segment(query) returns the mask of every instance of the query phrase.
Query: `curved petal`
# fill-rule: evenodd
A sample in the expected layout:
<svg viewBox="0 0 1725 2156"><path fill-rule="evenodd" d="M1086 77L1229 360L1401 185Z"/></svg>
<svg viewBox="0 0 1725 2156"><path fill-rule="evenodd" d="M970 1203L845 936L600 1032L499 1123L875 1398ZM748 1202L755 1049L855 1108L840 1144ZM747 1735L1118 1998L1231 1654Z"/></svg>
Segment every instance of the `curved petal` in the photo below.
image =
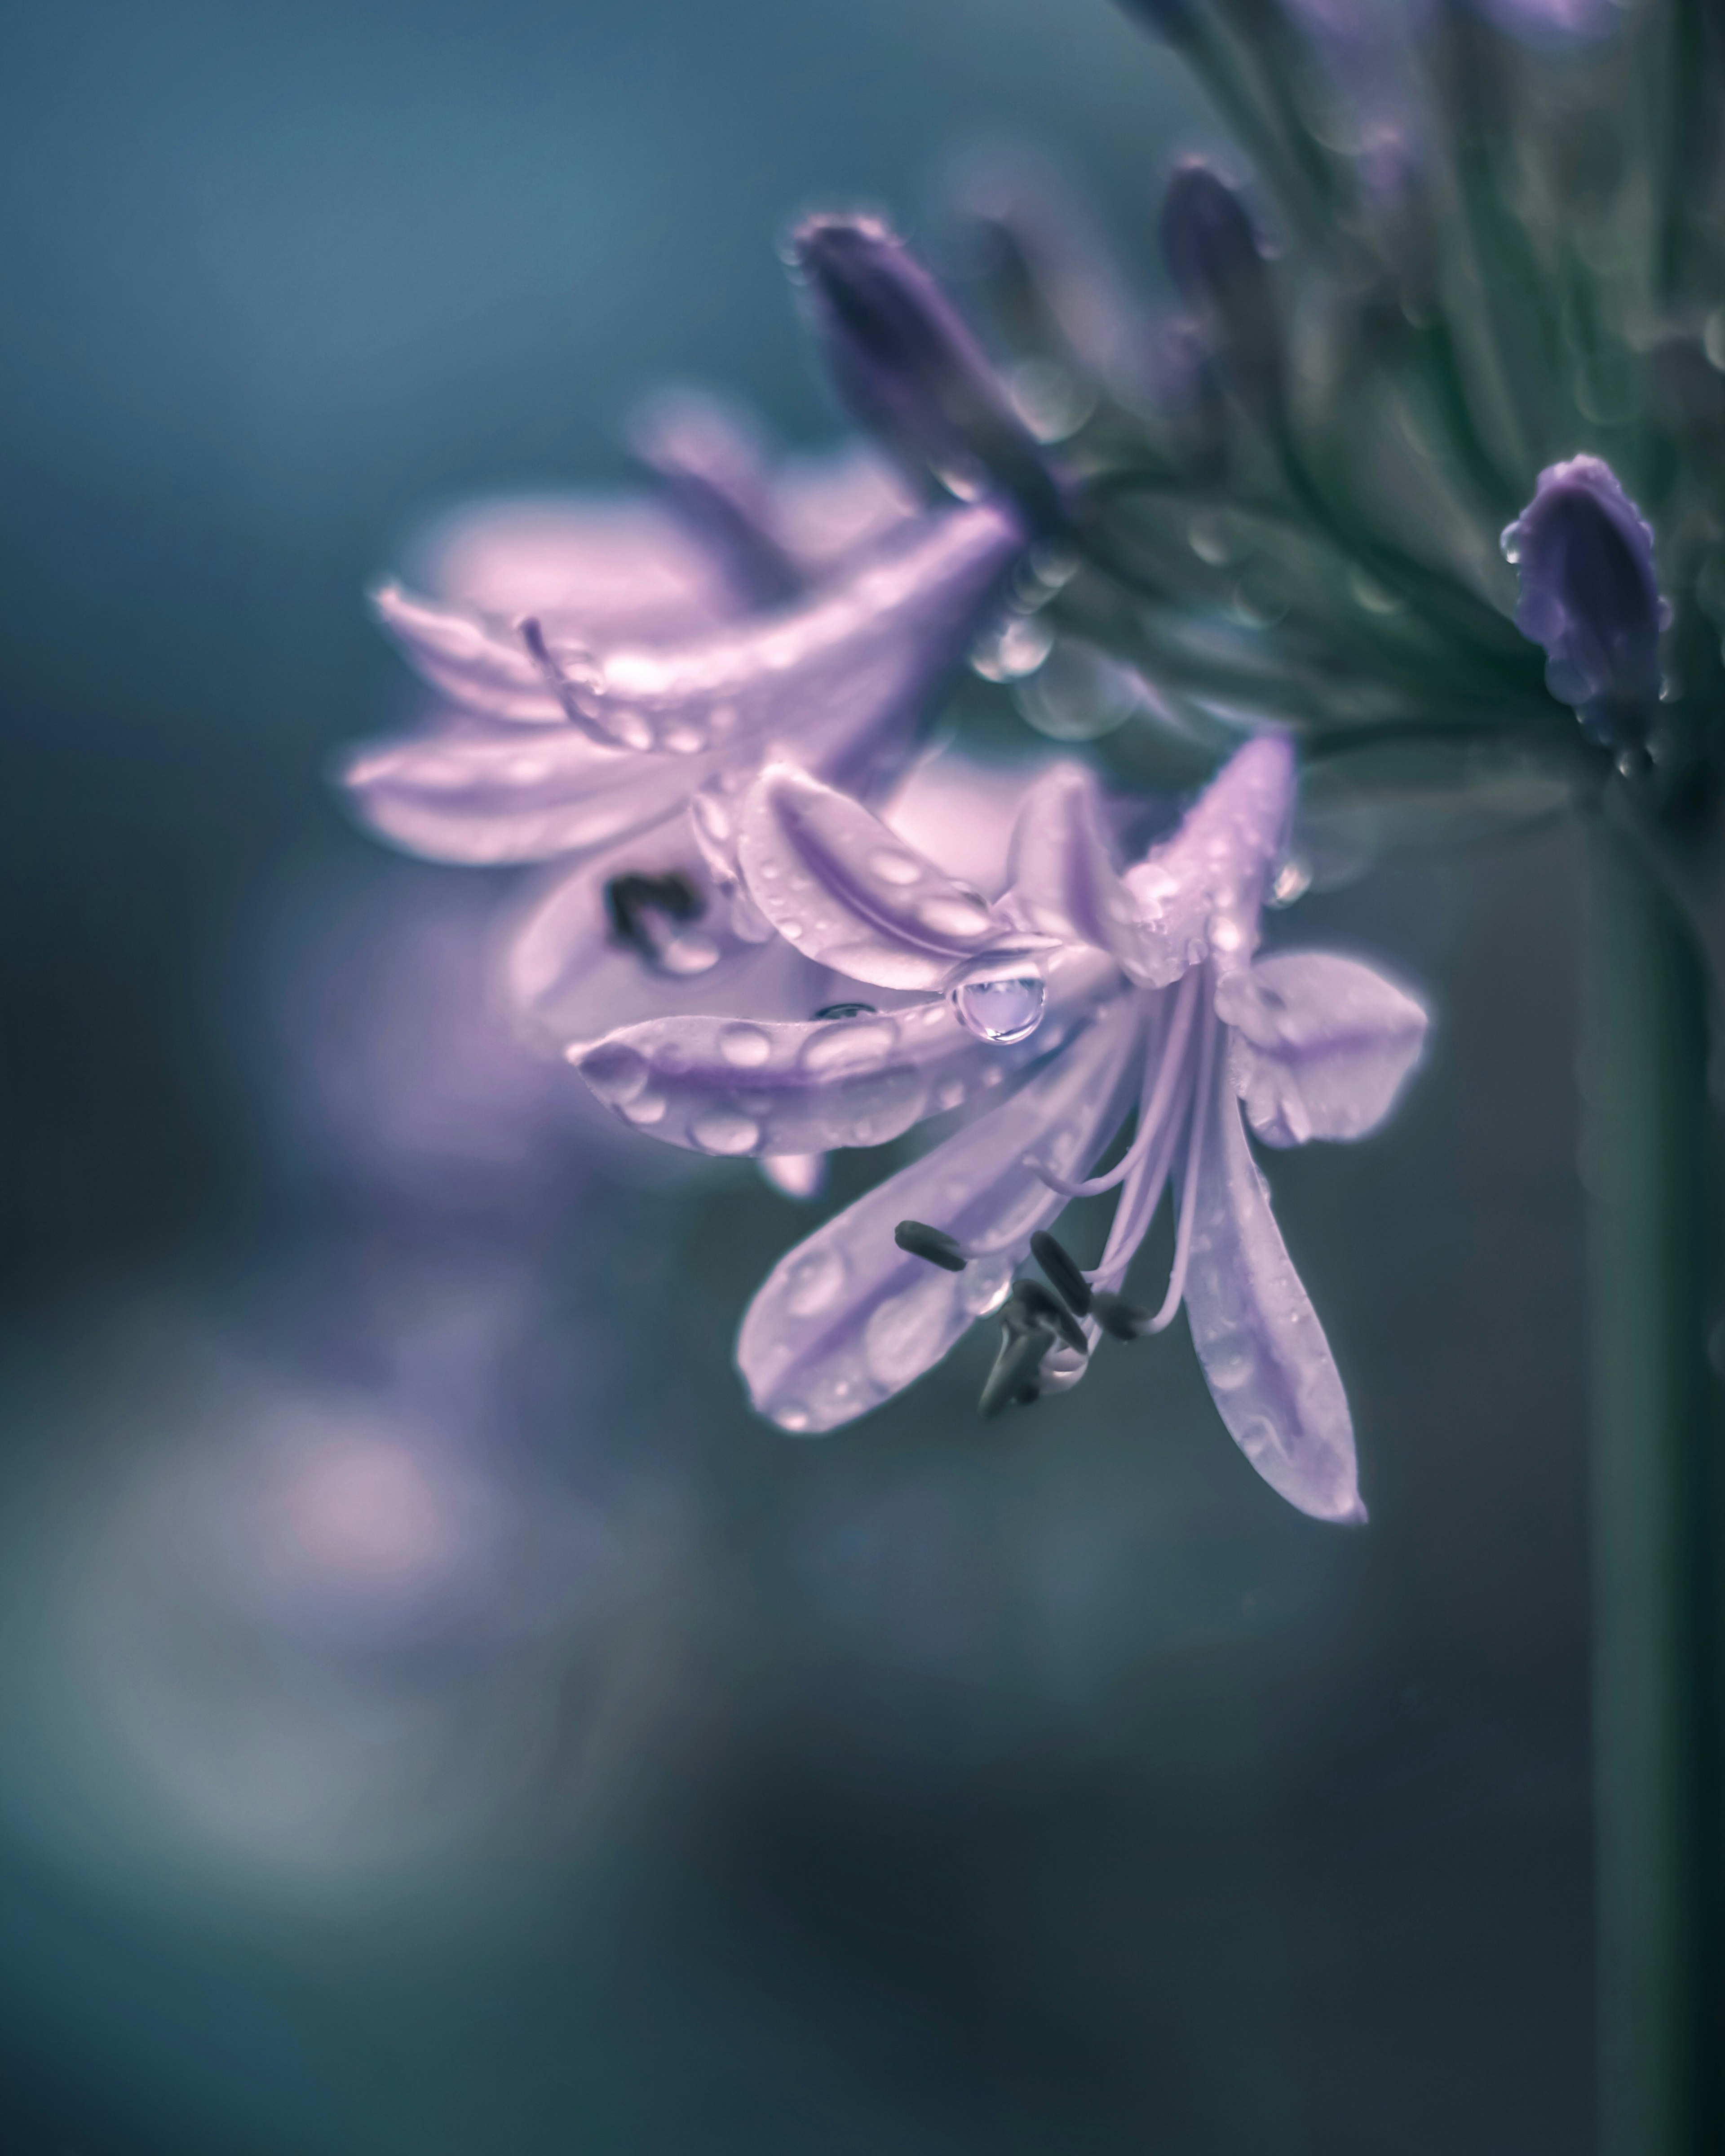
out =
<svg viewBox="0 0 1725 2156"><path fill-rule="evenodd" d="M778 764L761 773L743 805L738 832L738 856L752 899L775 928L803 952L858 980L902 988L937 988L962 959L980 955L1004 939L1008 928L976 891L956 882L856 802L789 765Z"/></svg>
<svg viewBox="0 0 1725 2156"><path fill-rule="evenodd" d="M1173 833L1127 873L1124 879L1138 907L1145 969L1137 976L1150 986L1165 986L1199 959L1213 954L1224 967L1246 963L1255 947L1265 878L1285 840L1294 796L1294 763L1291 746L1281 736L1263 735L1242 746L1205 790Z"/></svg>
<svg viewBox="0 0 1725 2156"><path fill-rule="evenodd" d="M612 649L595 661L583 642L571 649L544 623L546 652L554 670L562 668L564 707L623 746L680 756L781 739L795 742L803 763L831 771L860 742L914 719L937 681L961 659L995 585L1026 544L1024 526L1008 506L983 501L961 508L926 514L859 558L844 575L798 605L760 616L701 642L651 649Z"/></svg>
<svg viewBox="0 0 1725 2156"><path fill-rule="evenodd" d="M598 494L550 494L490 498L464 505L421 528L402 562L407 581L432 597L495 615L506 623L531 613L552 625L606 643L645 639L689 639L734 616L741 608L724 566L675 511L646 499Z"/></svg>
<svg viewBox="0 0 1725 2156"><path fill-rule="evenodd" d="M964 1026L945 999L848 1018L799 1023L743 1020L725 1014L664 1018L617 1029L570 1054L593 1093L624 1121L668 1142L709 1153L757 1156L885 1143L926 1116L952 1109L995 1086L1067 1039L1119 990L1118 971L1094 954L1071 951L1051 970L1049 1008L1037 1031L1015 1045L986 1043Z"/></svg>
<svg viewBox="0 0 1725 2156"><path fill-rule="evenodd" d="M1032 1151L1065 1175L1081 1171L1127 1111L1141 1037L1138 1017L1130 998L1120 999L1015 1094L880 1186L786 1255L754 1297L740 1330L737 1358L757 1409L789 1431L819 1433L840 1426L891 1398L939 1360L977 1317L1000 1304L1034 1231L1052 1223L1065 1203L1023 1163ZM893 1229L906 1217L934 1221L983 1254L955 1276L899 1250Z"/></svg>
<svg viewBox="0 0 1725 2156"><path fill-rule="evenodd" d="M477 865L534 861L602 845L673 817L710 766L673 765L598 746L567 726L539 732L463 720L398 739L364 744L351 752L337 775L358 813L370 826L405 850L434 859Z"/></svg>
<svg viewBox="0 0 1725 2156"><path fill-rule="evenodd" d="M1171 978L1159 920L1147 934L1136 899L1117 869L1106 825L1101 794L1091 773L1083 766L1067 762L1053 767L1037 784L1020 811L1012 840L1010 906L1016 917L1040 932L1108 951L1130 977L1146 985L1163 986Z"/></svg>
<svg viewBox="0 0 1725 2156"><path fill-rule="evenodd" d="M1362 1520L1351 1417L1341 1379L1317 1317L1288 1256L1272 1214L1266 1186L1250 1152L1230 1080L1222 1070L1206 1123L1184 1297L1191 1335L1212 1396L1230 1435L1257 1471L1291 1503L1315 1517L1349 1521Z"/></svg>
<svg viewBox="0 0 1725 2156"><path fill-rule="evenodd" d="M532 1035L560 1053L619 1029L674 1016L746 1010L774 1019L805 1019L835 994L832 977L775 937L763 943L736 935L731 900L712 885L685 819L678 816L541 885L507 937L501 970L505 996ZM619 937L608 887L621 877L678 878L695 902L686 916L649 920L661 950L658 960Z"/></svg>
<svg viewBox="0 0 1725 2156"><path fill-rule="evenodd" d="M492 719L566 727L567 716L563 702L511 620L462 605L412 595L393 583L382 586L372 593L372 609L420 675L457 702Z"/></svg>
<svg viewBox="0 0 1725 2156"><path fill-rule="evenodd" d="M1278 952L1221 980L1214 998L1218 1014L1232 1029L1230 1053L1232 1078L1254 1130L1267 1144L1286 1147L1318 1139L1347 1142L1375 1129L1387 1117L1421 1055L1430 1021L1425 1006L1371 965L1329 952Z"/></svg>

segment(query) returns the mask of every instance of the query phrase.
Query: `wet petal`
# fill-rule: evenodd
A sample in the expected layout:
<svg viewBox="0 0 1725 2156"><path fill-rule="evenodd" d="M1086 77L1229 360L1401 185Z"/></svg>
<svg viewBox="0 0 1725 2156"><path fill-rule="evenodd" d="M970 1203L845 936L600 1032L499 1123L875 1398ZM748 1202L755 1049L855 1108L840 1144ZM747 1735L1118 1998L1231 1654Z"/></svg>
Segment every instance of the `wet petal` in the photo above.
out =
<svg viewBox="0 0 1725 2156"><path fill-rule="evenodd" d="M815 1433L838 1427L891 1397L941 1358L974 1320L1004 1300L1034 1230L1050 1224L1065 1202L1023 1165L1032 1152L1068 1176L1082 1171L1127 1111L1135 1074L1140 1028L1130 1000L1121 1000L1014 1095L859 1201L782 1259L753 1300L742 1327L737 1357L757 1409L788 1430ZM932 1220L982 1255L957 1276L901 1251L893 1232L904 1218Z"/></svg>
<svg viewBox="0 0 1725 2156"><path fill-rule="evenodd" d="M1010 906L1016 918L1036 931L1108 951L1132 978L1147 984L1164 985L1167 981L1165 912L1147 925L1130 889L1116 869L1100 789L1087 768L1070 762L1054 766L1039 783L1021 809L1012 841Z"/></svg>
<svg viewBox="0 0 1725 2156"><path fill-rule="evenodd" d="M1291 745L1281 737L1265 734L1241 747L1199 798L1172 836L1153 849L1123 879L1139 908L1141 978L1149 985L1164 985L1208 955L1225 969L1246 963L1255 946L1266 875L1284 845L1294 797L1294 761Z"/></svg>
<svg viewBox="0 0 1725 2156"><path fill-rule="evenodd" d="M1343 1383L1317 1317L1288 1256L1271 1212L1266 1184L1252 1158L1231 1083L1224 1070L1206 1127L1184 1297L1191 1335L1213 1397L1228 1430L1258 1472L1290 1502L1314 1517L1338 1520L1363 1518L1358 1491L1353 1426Z"/></svg>
<svg viewBox="0 0 1725 2156"><path fill-rule="evenodd" d="M843 778L842 761L886 732L909 727L940 680L963 657L997 583L1025 545L1024 526L1010 510L994 502L928 514L889 536L807 600L690 645L608 651L595 660L583 644L566 649L547 625L545 643L554 669L562 670L564 705L572 716L624 747L679 756L793 742L803 762Z"/></svg>
<svg viewBox="0 0 1725 2156"><path fill-rule="evenodd" d="M661 1018L608 1032L572 1050L571 1059L594 1092L626 1122L668 1142L700 1152L758 1157L883 1143L928 1116L950 1110L999 1085L1085 1024L1119 985L1116 970L1087 953L1072 952L1053 972L1049 1006L1040 1028L1019 1044L997 1045L978 1039L943 998L843 1019L785 1022L729 1015L748 1006L732 988L724 1012Z"/></svg>
<svg viewBox="0 0 1725 2156"><path fill-rule="evenodd" d="M982 954L1006 937L1008 926L975 891L957 883L856 802L790 765L778 764L761 773L743 805L739 829L738 857L752 901L778 932L806 954L855 979L900 988L937 988L958 961Z"/></svg>
<svg viewBox="0 0 1725 2156"><path fill-rule="evenodd" d="M422 676L458 703L490 719L565 727L567 717L563 703L522 639L512 618L487 613L465 604L443 602L409 593L396 584L386 584L372 593L372 605L380 622L401 646L404 654Z"/></svg>
<svg viewBox="0 0 1725 2156"><path fill-rule="evenodd" d="M685 820L679 816L542 884L508 938L502 967L503 991L530 1033L561 1053L577 1041L592 1042L618 1028L674 1015L744 1010L776 1019L805 1018L830 998L832 977L773 936L764 944L737 936L728 899L711 885ZM699 898L699 907L685 920L658 923L675 937L660 964L619 938L607 889L621 876L677 877Z"/></svg>
<svg viewBox="0 0 1725 2156"><path fill-rule="evenodd" d="M1399 985L1368 964L1329 952L1279 952L1222 979L1216 993L1217 1014L1233 1029L1230 1052L1233 1081L1255 1133L1271 1146L1291 1147L1314 1139L1352 1140L1375 1129L1389 1114L1422 1054L1430 1019L1425 1008Z"/></svg>
<svg viewBox="0 0 1725 2156"><path fill-rule="evenodd" d="M705 770L603 747L566 726L539 732L464 720L396 740L363 744L350 754L338 774L357 812L370 826L405 850L434 859L475 865L533 861L603 845L675 815Z"/></svg>

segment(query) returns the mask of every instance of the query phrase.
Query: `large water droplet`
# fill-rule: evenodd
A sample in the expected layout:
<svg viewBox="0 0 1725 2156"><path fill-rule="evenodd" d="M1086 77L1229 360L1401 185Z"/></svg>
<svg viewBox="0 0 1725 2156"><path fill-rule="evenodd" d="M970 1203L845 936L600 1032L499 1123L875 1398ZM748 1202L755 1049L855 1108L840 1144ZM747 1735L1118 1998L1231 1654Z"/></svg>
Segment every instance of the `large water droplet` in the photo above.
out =
<svg viewBox="0 0 1725 2156"><path fill-rule="evenodd" d="M761 1028L744 1022L727 1026L720 1035L718 1045L721 1056L726 1063L740 1068L756 1067L767 1061L771 1055L771 1039Z"/></svg>
<svg viewBox="0 0 1725 2156"><path fill-rule="evenodd" d="M1039 974L1028 970L973 977L960 983L951 993L954 1009L962 1024L978 1038L996 1045L1012 1045L1029 1037L1040 1024L1046 1004L1046 985Z"/></svg>
<svg viewBox="0 0 1725 2156"><path fill-rule="evenodd" d="M834 1250L814 1250L798 1260L791 1266L786 1279L786 1309L791 1316L800 1318L813 1316L833 1305L844 1284L848 1266L842 1255Z"/></svg>
<svg viewBox="0 0 1725 2156"><path fill-rule="evenodd" d="M649 1081L649 1065L635 1050L619 1045L607 1045L591 1052L580 1063L582 1075L594 1094L607 1105L620 1107L639 1094Z"/></svg>
<svg viewBox="0 0 1725 2156"><path fill-rule="evenodd" d="M696 1146L706 1152L721 1155L741 1155L747 1152L759 1142L760 1128L752 1118L731 1110L717 1108L706 1111L691 1123L690 1133Z"/></svg>
<svg viewBox="0 0 1725 2156"><path fill-rule="evenodd" d="M906 886L918 881L922 874L922 865L910 855L895 849L880 848L869 855L866 865L870 871L880 880L895 886Z"/></svg>

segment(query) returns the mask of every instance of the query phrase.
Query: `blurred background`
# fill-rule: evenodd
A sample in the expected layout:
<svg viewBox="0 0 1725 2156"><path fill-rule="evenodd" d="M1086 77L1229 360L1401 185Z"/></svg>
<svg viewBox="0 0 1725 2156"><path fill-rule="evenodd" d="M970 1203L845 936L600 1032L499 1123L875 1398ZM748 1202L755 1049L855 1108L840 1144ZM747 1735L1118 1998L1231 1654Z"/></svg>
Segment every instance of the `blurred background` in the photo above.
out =
<svg viewBox="0 0 1725 2156"><path fill-rule="evenodd" d="M470 492L627 480L619 427L636 394L665 377L744 392L792 443L835 434L773 244L799 208L866 198L917 228L946 159L977 141L1026 141L1061 162L1153 293L1152 203L1171 156L1219 138L1168 57L1101 0L874 0L865 8L600 0L161 0L9 12L0 95L4 615L4 1329L0 1358L0 2145L12 2156L802 2155L1571 2152L1590 2131L1592 1986L1574 1078L1576 864L1563 837L1394 865L1299 906L1281 932L1373 950L1432 993L1436 1051L1394 1127L1368 1145L1274 1160L1279 1212L1350 1383L1373 1524L1338 1532L1283 1507L1226 1441L1178 1327L1030 1414L979 1424L980 1335L908 1397L843 1436L805 1445L752 1420L728 1363L748 1289L810 1218L746 1170L599 1142L567 1073L528 1061L485 1020L482 978L506 879L396 860L350 827L325 778L332 751L414 708L361 594L424 516ZM840 1199L877 1169L841 1163Z"/></svg>

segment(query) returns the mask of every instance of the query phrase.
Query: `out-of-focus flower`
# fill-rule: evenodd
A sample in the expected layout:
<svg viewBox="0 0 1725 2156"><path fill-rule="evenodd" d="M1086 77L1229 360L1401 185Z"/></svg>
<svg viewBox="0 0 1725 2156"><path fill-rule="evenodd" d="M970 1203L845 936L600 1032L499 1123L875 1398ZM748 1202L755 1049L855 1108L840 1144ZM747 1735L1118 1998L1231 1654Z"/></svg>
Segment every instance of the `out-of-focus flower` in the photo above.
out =
<svg viewBox="0 0 1725 2156"><path fill-rule="evenodd" d="M1020 813L1007 896L993 905L906 847L857 804L783 767L763 773L745 805L740 860L752 896L783 934L860 981L940 992L922 1003L798 1025L701 1018L660 1020L617 1032L577 1058L594 1091L633 1126L696 1150L742 1154L884 1142L925 1117L975 1100L1035 1064L1029 1081L782 1259L751 1305L739 1339L738 1359L757 1407L790 1430L829 1430L887 1399L938 1361L978 1315L1001 1310L1006 1337L984 1409L1076 1383L1102 1331L1128 1338L1165 1327L1183 1301L1201 1363L1224 1423L1258 1471L1291 1502L1320 1517L1359 1517L1351 1419L1330 1350L1277 1232L1240 1115L1272 1145L1358 1137L1382 1122L1420 1055L1427 1016L1417 1001L1367 965L1330 953L1281 953L1254 963L1265 880L1284 843L1293 793L1288 745L1266 737L1241 748L1177 829L1122 875L1114 868L1100 795L1080 767L1055 766ZM1168 1294L1153 1316L1125 1304L1118 1291L1169 1183L1179 1187L1179 1229ZM1121 1195L1101 1260L1086 1276L1046 1235L1068 1199L1119 1188ZM1136 1134L1113 1168L1084 1178L1137 1105ZM1034 1245L1055 1291L1012 1277Z"/></svg>
<svg viewBox="0 0 1725 2156"><path fill-rule="evenodd" d="M1230 383L1245 406L1261 417L1271 417L1279 410L1283 393L1283 342L1266 264L1251 220L1236 192L1203 159L1191 158L1177 166L1165 192L1160 226L1163 250L1171 275L1185 300L1198 312Z"/></svg>
<svg viewBox="0 0 1725 2156"><path fill-rule="evenodd" d="M1594 739L1620 748L1640 741L1660 695L1659 638L1671 619L1671 608L1659 593L1653 531L1607 464L1596 457L1583 454L1542 471L1533 500L1502 535L1503 552L1517 570L1520 587L1517 625L1548 654L1545 677L1552 696L1572 706Z"/></svg>

